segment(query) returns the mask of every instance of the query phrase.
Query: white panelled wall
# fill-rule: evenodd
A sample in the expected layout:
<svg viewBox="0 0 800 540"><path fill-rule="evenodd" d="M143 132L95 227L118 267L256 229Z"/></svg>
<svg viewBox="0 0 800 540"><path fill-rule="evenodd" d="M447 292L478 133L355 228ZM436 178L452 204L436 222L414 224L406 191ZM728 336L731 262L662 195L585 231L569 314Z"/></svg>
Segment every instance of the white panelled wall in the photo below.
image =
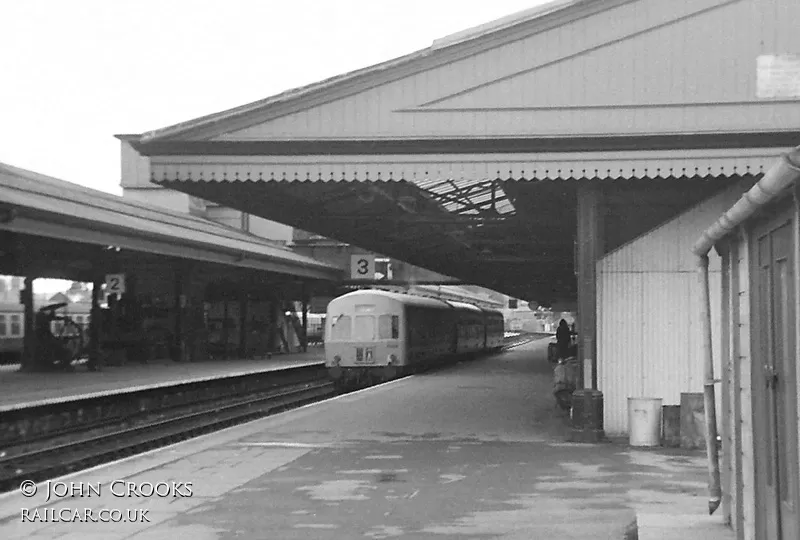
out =
<svg viewBox="0 0 800 540"><path fill-rule="evenodd" d="M717 218L741 197L745 187L737 185L701 203L644 235L607 254L597 263L598 385L604 396L604 427L607 434L614 436L628 433L627 398L632 397L662 398L664 405L679 405L681 392L703 392L702 340L697 301L700 290L696 268L696 259L690 252L691 245ZM712 333L716 378L721 376L720 350L721 342L721 260L713 250L709 255L712 319ZM719 416L721 399L717 402Z"/></svg>

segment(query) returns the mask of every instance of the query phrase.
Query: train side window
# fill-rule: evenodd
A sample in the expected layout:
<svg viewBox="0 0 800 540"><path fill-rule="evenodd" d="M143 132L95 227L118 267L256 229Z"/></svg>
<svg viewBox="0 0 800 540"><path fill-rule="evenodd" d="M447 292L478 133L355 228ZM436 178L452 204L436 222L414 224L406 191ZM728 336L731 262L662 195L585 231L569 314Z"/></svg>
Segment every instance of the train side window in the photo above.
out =
<svg viewBox="0 0 800 540"><path fill-rule="evenodd" d="M350 339L351 331L351 320L349 316L340 316L333 319L331 327L331 341L345 341Z"/></svg>
<svg viewBox="0 0 800 540"><path fill-rule="evenodd" d="M359 315L355 317L353 341L373 341L375 337L375 320L374 316L368 315Z"/></svg>
<svg viewBox="0 0 800 540"><path fill-rule="evenodd" d="M20 315L13 314L9 317L11 318L10 330L10 336L22 336L21 319Z"/></svg>
<svg viewBox="0 0 800 540"><path fill-rule="evenodd" d="M380 340L390 339L391 333L391 315L380 315L378 322L378 336Z"/></svg>
<svg viewBox="0 0 800 540"><path fill-rule="evenodd" d="M8 331L6 317L6 315L4 315L0 314L0 336L6 336Z"/></svg>
<svg viewBox="0 0 800 540"><path fill-rule="evenodd" d="M389 314L379 316L379 339L398 339L399 335L399 317L396 315L387 315Z"/></svg>

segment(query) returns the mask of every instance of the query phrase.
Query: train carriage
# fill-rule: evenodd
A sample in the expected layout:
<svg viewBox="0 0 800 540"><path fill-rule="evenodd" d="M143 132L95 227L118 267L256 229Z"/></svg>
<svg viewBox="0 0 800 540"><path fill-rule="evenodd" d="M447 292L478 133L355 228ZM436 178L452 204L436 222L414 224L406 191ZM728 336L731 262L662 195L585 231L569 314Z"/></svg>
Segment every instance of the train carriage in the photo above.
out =
<svg viewBox="0 0 800 540"><path fill-rule="evenodd" d="M0 364L8 364L20 362L23 348L24 330L24 306L18 303L5 303L0 303Z"/></svg>
<svg viewBox="0 0 800 540"><path fill-rule="evenodd" d="M377 290L361 290L346 294L331 301L327 310L325 348L326 364L332 378L344 386L367 384L391 379L421 369L446 362L453 357L496 349L502 346L504 323L501 313L467 304Z"/></svg>
<svg viewBox="0 0 800 540"><path fill-rule="evenodd" d="M458 341L456 350L456 354L465 354L474 353L483 350L485 346L485 315L484 311L473 305L461 302L445 301L454 309L456 316L456 323L458 331Z"/></svg>
<svg viewBox="0 0 800 540"><path fill-rule="evenodd" d="M25 328L24 319L24 306L16 302L0 302L0 364L15 364L21 362L24 343ZM68 315L75 325L67 325L62 321L51 321L51 330L54 336L68 337L76 335L76 331L81 332L84 343L88 340L88 327L91 317L90 310L92 305L83 303L69 304L68 310L63 308L56 310L57 315Z"/></svg>

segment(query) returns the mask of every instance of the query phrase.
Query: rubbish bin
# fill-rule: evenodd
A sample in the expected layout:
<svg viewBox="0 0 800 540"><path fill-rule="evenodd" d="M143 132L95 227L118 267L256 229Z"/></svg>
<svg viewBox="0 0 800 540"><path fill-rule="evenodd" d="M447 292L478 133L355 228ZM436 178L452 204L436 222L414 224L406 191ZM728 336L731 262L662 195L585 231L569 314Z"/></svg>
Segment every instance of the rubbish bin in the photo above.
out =
<svg viewBox="0 0 800 540"><path fill-rule="evenodd" d="M628 397L628 422L630 441L630 445L640 447L659 446L661 441L661 425L662 399L658 398L636 398Z"/></svg>

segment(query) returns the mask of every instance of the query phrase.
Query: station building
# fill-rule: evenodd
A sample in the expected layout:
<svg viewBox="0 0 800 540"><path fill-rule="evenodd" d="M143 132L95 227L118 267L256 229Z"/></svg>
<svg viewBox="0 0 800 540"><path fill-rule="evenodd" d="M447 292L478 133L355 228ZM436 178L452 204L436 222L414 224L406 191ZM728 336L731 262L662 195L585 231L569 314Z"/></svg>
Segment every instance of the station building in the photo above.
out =
<svg viewBox="0 0 800 540"><path fill-rule="evenodd" d="M437 40L424 50L233 109L139 135L121 137L130 182L160 186L349 243L513 296L546 304L577 299L584 387L601 390L605 400L603 429L610 435L628 431L628 397L661 398L664 405L680 405L682 394L704 391L703 334L696 301L701 292L691 247L697 237L746 192L781 155L800 143L800 32L800 4L793 0L562 0ZM752 362L754 373L761 369L763 349L732 359L722 328L733 320L722 309L731 268L714 250L709 254L712 346L715 373L727 375L732 365ZM725 459L750 463L728 479L730 488L754 485L765 448L752 448L753 426L742 421L736 446L725 440ZM754 538L768 517L751 496L725 507L741 538ZM785 493L786 513L795 517L799 503L796 485ZM750 397L750 385L764 383L756 375L739 377L737 392ZM797 370L783 374L788 394L797 395ZM797 454L787 458L790 478L798 478ZM789 232L796 254L797 220ZM716 403L721 413L731 414L730 403Z"/></svg>

